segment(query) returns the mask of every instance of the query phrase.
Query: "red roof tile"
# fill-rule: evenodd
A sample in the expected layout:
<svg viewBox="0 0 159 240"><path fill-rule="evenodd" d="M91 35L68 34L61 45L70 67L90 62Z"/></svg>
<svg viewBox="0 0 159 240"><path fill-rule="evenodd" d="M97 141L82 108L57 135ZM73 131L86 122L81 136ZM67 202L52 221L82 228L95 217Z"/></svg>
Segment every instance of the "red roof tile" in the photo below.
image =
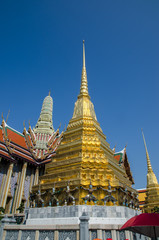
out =
<svg viewBox="0 0 159 240"><path fill-rule="evenodd" d="M11 156L6 152L5 151L0 149L0 156L2 157L6 157L10 160L12 160Z"/></svg>
<svg viewBox="0 0 159 240"><path fill-rule="evenodd" d="M3 149L7 150L7 149L4 143L0 143L0 148Z"/></svg>
<svg viewBox="0 0 159 240"><path fill-rule="evenodd" d="M27 148L24 136L21 134L15 131L14 130L7 127L6 128L9 141L10 140L16 144L20 146L22 146L22 147L27 149Z"/></svg>
<svg viewBox="0 0 159 240"><path fill-rule="evenodd" d="M120 161L121 156L119 155L115 155L114 158L118 161Z"/></svg>
<svg viewBox="0 0 159 240"><path fill-rule="evenodd" d="M2 128L0 126L0 141L3 142L3 141Z"/></svg>
<svg viewBox="0 0 159 240"><path fill-rule="evenodd" d="M22 152L25 154L26 154L30 156L32 156L29 150L21 147L22 146L15 145L14 143L10 143L10 145L12 148Z"/></svg>
<svg viewBox="0 0 159 240"><path fill-rule="evenodd" d="M39 159L35 160L28 146L27 145L25 138L25 135L22 134L15 130L10 127L4 122L4 123L3 127L0 126L0 156L1 156L8 159L12 161L17 161L18 158L35 164L45 164L51 161L51 157L56 154L53 148L52 151L48 157L46 153L46 158L44 159ZM58 139L56 137L54 140L53 135L52 137L53 143L51 144L50 149L53 147L56 147L53 145L57 145L56 148L58 147L58 144L54 144L56 143ZM6 140L3 139L3 128L4 126L5 132ZM32 141L29 134L28 136L28 140L31 144L29 145L32 145Z"/></svg>

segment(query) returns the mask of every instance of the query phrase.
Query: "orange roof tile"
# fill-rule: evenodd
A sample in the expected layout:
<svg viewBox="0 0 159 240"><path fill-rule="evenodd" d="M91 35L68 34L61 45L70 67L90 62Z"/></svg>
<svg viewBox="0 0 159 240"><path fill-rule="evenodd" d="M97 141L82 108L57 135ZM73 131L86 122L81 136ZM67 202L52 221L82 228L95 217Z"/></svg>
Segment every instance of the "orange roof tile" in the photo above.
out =
<svg viewBox="0 0 159 240"><path fill-rule="evenodd" d="M6 152L0 149L0 156L5 157L6 157L11 160L12 160L11 156Z"/></svg>
<svg viewBox="0 0 159 240"><path fill-rule="evenodd" d="M20 158L24 158L22 159L28 160L35 163L35 161L32 157L32 156L25 155L24 153L14 150L14 155L16 155Z"/></svg>
<svg viewBox="0 0 159 240"><path fill-rule="evenodd" d="M4 143L0 143L0 147L1 149L5 149L6 151L6 147Z"/></svg>
<svg viewBox="0 0 159 240"><path fill-rule="evenodd" d="M115 155L114 158L118 161L120 161L121 156L119 155Z"/></svg>
<svg viewBox="0 0 159 240"><path fill-rule="evenodd" d="M51 158L54 154L55 156L55 148L53 152L51 152L49 156L45 156L47 157L43 160L44 159L39 159L35 160L30 150L27 145L25 138L25 136L19 132L13 129L5 123L4 127L5 129L5 134L9 141L9 142L4 141L3 136L3 129L0 125L0 156L1 156L8 159L12 161L17 161L18 159L19 158L25 161L27 161L38 165L45 164L51 161ZM53 142L50 147L50 149L52 148L57 141L59 139L55 138L53 141ZM28 140L29 140L31 144L32 142L30 135L28 135ZM58 144L55 145L57 145L56 148L58 147Z"/></svg>
<svg viewBox="0 0 159 240"><path fill-rule="evenodd" d="M20 146L22 146L22 147L27 149L26 143L25 140L24 135L23 135L16 131L7 127L6 128L9 141L10 140L16 144Z"/></svg>
<svg viewBox="0 0 159 240"><path fill-rule="evenodd" d="M13 143L10 144L10 145L12 148L22 152L25 154L32 156L29 150L27 149L25 149L20 146L16 145Z"/></svg>
<svg viewBox="0 0 159 240"><path fill-rule="evenodd" d="M3 142L3 141L2 128L0 126L0 141Z"/></svg>

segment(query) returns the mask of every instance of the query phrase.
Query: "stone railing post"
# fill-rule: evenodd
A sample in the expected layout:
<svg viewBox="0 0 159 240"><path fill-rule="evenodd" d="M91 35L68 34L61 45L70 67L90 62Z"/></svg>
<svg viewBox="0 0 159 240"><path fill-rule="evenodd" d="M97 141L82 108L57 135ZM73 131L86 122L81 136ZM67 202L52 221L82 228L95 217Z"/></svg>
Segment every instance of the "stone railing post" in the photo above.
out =
<svg viewBox="0 0 159 240"><path fill-rule="evenodd" d="M8 217L6 214L2 220L1 219L0 232L0 239L2 239L3 235L3 233L4 225L15 224L16 222L14 218L12 217L13 218L8 218Z"/></svg>
<svg viewBox="0 0 159 240"><path fill-rule="evenodd" d="M80 240L89 240L89 222L88 222L90 218L89 217L87 213L85 212L84 211L79 219L80 219Z"/></svg>

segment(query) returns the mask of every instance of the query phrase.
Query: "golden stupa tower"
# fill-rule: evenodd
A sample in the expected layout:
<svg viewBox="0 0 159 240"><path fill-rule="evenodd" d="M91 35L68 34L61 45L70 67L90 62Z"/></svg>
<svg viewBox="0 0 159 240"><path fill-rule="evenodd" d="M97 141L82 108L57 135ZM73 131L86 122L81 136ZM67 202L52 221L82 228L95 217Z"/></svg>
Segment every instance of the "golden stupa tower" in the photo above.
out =
<svg viewBox="0 0 159 240"><path fill-rule="evenodd" d="M85 51L84 40L83 43L83 66L82 71L80 93L75 104L73 116L69 123L65 132L61 143L56 152L56 156L52 160L52 162L46 165L45 174L40 178L41 190L50 189L55 185L58 188L66 188L68 181L71 189L76 189L73 194L76 199L76 204L84 204L83 197L88 193L84 188L88 189L91 181L94 190L93 194L98 200L98 204L104 204L101 200L106 194L102 189L107 189L110 182L112 189L122 188L125 189L131 193L137 193L132 187L132 180L123 166L119 165L117 161L114 157L114 153L106 139L98 122L96 116L93 103L91 102L88 90L88 86L86 69L85 58ZM118 200L117 205L122 200L114 190L113 196ZM63 198L65 193L63 193L59 198ZM129 169L129 163L127 167Z"/></svg>
<svg viewBox="0 0 159 240"><path fill-rule="evenodd" d="M159 185L156 176L153 171L150 160L149 154L147 148L145 139L143 131L142 130L143 139L145 147L146 152L147 166L147 188L145 202L144 207L144 211L147 212L151 212L152 209L157 206L158 208L159 206Z"/></svg>

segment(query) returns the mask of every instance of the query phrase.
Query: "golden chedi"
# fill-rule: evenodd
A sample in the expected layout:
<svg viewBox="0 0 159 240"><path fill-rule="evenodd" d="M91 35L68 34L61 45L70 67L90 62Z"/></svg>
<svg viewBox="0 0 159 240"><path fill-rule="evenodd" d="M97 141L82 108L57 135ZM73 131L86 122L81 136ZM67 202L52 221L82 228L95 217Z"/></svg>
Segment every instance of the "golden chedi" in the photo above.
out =
<svg viewBox="0 0 159 240"><path fill-rule="evenodd" d="M144 208L143 208L145 213L146 212L150 213L154 208L155 207L159 207L159 185L156 176L153 171L151 164L150 159L148 152L144 135L142 130L142 132L143 138L146 152L147 166L147 188L145 201Z"/></svg>
<svg viewBox="0 0 159 240"><path fill-rule="evenodd" d="M126 159L126 165L118 163L114 156L114 152L107 141L97 120L93 104L90 99L88 91L88 86L85 59L85 53L84 40L83 43L83 66L82 71L80 93L75 104L72 120L70 120L60 145L56 151L56 155L52 160L52 162L46 165L45 174L40 177L40 183L41 191L51 190L54 186L58 191L58 198L61 205L66 204L83 204L87 202L87 204L96 204L100 205L104 204L104 200L102 201L107 194L112 195L117 200L116 205L122 205L123 197L127 195L127 205L131 201L133 194L137 197L137 191L132 188L133 180L128 162ZM85 196L90 195L94 197L95 201L86 201ZM70 201L66 202L66 196L70 197ZM112 200L107 204L113 205ZM111 186L110 192L106 191ZM71 196L73 196L72 203L71 200Z"/></svg>

